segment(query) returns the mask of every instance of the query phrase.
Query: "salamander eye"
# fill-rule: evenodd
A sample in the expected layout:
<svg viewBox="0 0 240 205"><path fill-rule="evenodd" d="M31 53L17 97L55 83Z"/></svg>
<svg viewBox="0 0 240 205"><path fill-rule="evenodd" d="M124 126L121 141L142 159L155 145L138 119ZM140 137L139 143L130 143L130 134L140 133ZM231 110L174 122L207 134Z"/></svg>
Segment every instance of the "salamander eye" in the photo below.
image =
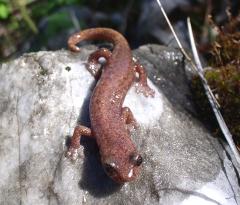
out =
<svg viewBox="0 0 240 205"><path fill-rule="evenodd" d="M112 176L112 175L116 174L117 170L116 172L116 167L115 163L105 163L104 166L104 168L107 173L108 174Z"/></svg>
<svg viewBox="0 0 240 205"><path fill-rule="evenodd" d="M133 154L130 158L130 159L133 163L134 165L139 166L142 164L143 160L143 159L140 154Z"/></svg>

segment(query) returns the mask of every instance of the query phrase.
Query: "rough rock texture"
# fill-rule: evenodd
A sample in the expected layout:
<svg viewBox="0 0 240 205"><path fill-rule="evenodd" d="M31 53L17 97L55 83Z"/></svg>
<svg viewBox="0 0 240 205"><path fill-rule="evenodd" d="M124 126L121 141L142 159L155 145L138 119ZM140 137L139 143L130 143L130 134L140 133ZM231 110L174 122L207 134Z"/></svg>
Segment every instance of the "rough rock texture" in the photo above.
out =
<svg viewBox="0 0 240 205"><path fill-rule="evenodd" d="M125 102L132 110L140 125L140 129L134 132L132 137L144 157L144 161L141 175L136 181L119 186L110 180L104 173L99 160L99 155L95 141L82 138L82 157L74 164L64 157L66 140L72 133L74 127L78 121L85 125L89 125L88 112L89 97L95 84L94 79L84 67L88 55L93 51L93 47L84 48L80 54L74 54L67 51L42 52L27 54L11 62L1 65L0 72L0 182L0 204L54 204L122 204L126 205L131 204L158 204L163 205L186 204L240 204L240 187L239 168L236 164L229 149L224 143L214 139L197 119L193 104L190 99L190 93L187 82L188 75L192 72L189 66L185 64L184 59L179 51L155 45L147 45L138 49L135 54L146 67L152 82L150 87L155 87L156 95L153 99L138 95L134 91L134 85L130 90Z"/></svg>

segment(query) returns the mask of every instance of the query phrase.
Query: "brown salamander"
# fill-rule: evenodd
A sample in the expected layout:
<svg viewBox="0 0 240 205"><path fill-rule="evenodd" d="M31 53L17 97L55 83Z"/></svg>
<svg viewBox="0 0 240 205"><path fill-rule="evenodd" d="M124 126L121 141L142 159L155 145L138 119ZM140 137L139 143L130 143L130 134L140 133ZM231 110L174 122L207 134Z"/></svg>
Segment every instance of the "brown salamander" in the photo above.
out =
<svg viewBox="0 0 240 205"><path fill-rule="evenodd" d="M95 138L99 147L101 157L101 161L105 171L114 181L121 183L134 180L138 174L142 159L130 137L130 131L126 125L131 124L136 127L136 122L131 111L128 107L122 107L123 102L128 90L136 79L138 79L137 91L142 93L146 96L154 96L154 92L147 84L147 77L144 69L132 56L131 50L126 40L121 34L114 30L107 28L95 28L84 30L71 36L68 41L68 45L71 51L80 51L80 48L75 45L84 40L105 40L113 43L114 47L113 51L111 52L107 49L100 49L91 54L88 61L90 72L95 76L99 76L99 71L95 70L95 65L97 64L100 57L104 57L106 62L102 70L97 84L92 94L89 107L90 113L91 129L81 125L76 126L66 155L74 160L77 158L77 150L80 146L80 136L90 136Z"/></svg>

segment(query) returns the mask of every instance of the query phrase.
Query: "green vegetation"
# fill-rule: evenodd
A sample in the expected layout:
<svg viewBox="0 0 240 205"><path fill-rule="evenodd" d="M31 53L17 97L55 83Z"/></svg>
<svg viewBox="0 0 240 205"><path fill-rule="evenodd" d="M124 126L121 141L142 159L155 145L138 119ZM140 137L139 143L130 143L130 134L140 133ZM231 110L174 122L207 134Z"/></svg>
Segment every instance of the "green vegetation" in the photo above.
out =
<svg viewBox="0 0 240 205"><path fill-rule="evenodd" d="M3 2L0 2L0 19L7 19L10 13L10 12L9 8L7 4Z"/></svg>
<svg viewBox="0 0 240 205"><path fill-rule="evenodd" d="M205 71L205 76L219 103L221 107L221 111L226 122L234 138L235 143L237 144L238 148L240 148L240 46L240 33L237 29L237 27L240 23L240 22L233 23L236 19L231 18L229 23L223 28L219 29L219 33L216 38L211 45L210 51L211 55L209 62L212 68ZM196 101L204 119L208 119L210 123L213 119L213 116L211 112L205 95L203 90L199 79L195 77L192 82L193 90L195 94Z"/></svg>
<svg viewBox="0 0 240 205"><path fill-rule="evenodd" d="M115 22L112 21L113 17L108 18L108 14L112 15L115 12L126 14L127 8L132 6L133 1L124 0L120 2L109 1L83 0L50 0L52 1L44 0L0 0L0 61L9 59L20 54L22 52L36 51L42 49L58 49L57 45L59 45L61 40L57 37L66 35L75 28L79 27L83 29L92 25L114 27L117 23L121 24L121 19L115 19ZM90 17L91 13L95 15L96 12L102 14L94 19ZM138 16L131 13L131 20L135 25L136 19L132 18ZM87 13L80 13L82 8ZM55 45L54 43L54 38L56 37ZM64 43L67 39L63 39ZM82 15L84 17L78 17ZM101 15L104 17L101 19Z"/></svg>
<svg viewBox="0 0 240 205"><path fill-rule="evenodd" d="M86 1L84 0L53 0L49 1L45 0L0 0L0 25L2 29L0 33L0 59L9 57L13 54L18 50L18 45L23 42L31 36L34 35L36 36L39 32L37 26L38 23L44 16L49 17L49 22L46 37L39 40L42 42L46 41L46 38L50 36L51 37L57 34L59 30L69 28L69 25L71 25L70 18L66 13L62 13L52 14L55 9L67 5L72 5L76 4L80 5Z"/></svg>

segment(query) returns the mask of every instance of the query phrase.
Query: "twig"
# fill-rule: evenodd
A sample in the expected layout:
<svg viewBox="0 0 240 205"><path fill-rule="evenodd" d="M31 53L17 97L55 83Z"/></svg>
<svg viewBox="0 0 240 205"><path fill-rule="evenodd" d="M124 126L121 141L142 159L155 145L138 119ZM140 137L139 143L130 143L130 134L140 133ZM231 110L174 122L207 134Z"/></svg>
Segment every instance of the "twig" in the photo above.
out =
<svg viewBox="0 0 240 205"><path fill-rule="evenodd" d="M165 19L173 34L175 39L176 40L178 45L180 49L184 55L186 59L192 63L193 63L191 59L184 49L175 32L165 11L164 8L163 8L161 3L160 0L157 0L157 2L163 14ZM194 63L193 66L195 67Z"/></svg>
<svg viewBox="0 0 240 205"><path fill-rule="evenodd" d="M205 80L202 80L203 85L209 101L214 113L219 125L221 130L225 137L238 163L240 164L240 155L235 145L231 134L224 120L218 107L215 103L216 100L214 96L209 93L209 89L210 89L208 85L204 76L203 75L203 68L200 61L196 47L194 39L191 25L190 18L188 18L187 21L188 28L193 55L196 63L197 69L199 76L203 76L203 79L205 79Z"/></svg>

